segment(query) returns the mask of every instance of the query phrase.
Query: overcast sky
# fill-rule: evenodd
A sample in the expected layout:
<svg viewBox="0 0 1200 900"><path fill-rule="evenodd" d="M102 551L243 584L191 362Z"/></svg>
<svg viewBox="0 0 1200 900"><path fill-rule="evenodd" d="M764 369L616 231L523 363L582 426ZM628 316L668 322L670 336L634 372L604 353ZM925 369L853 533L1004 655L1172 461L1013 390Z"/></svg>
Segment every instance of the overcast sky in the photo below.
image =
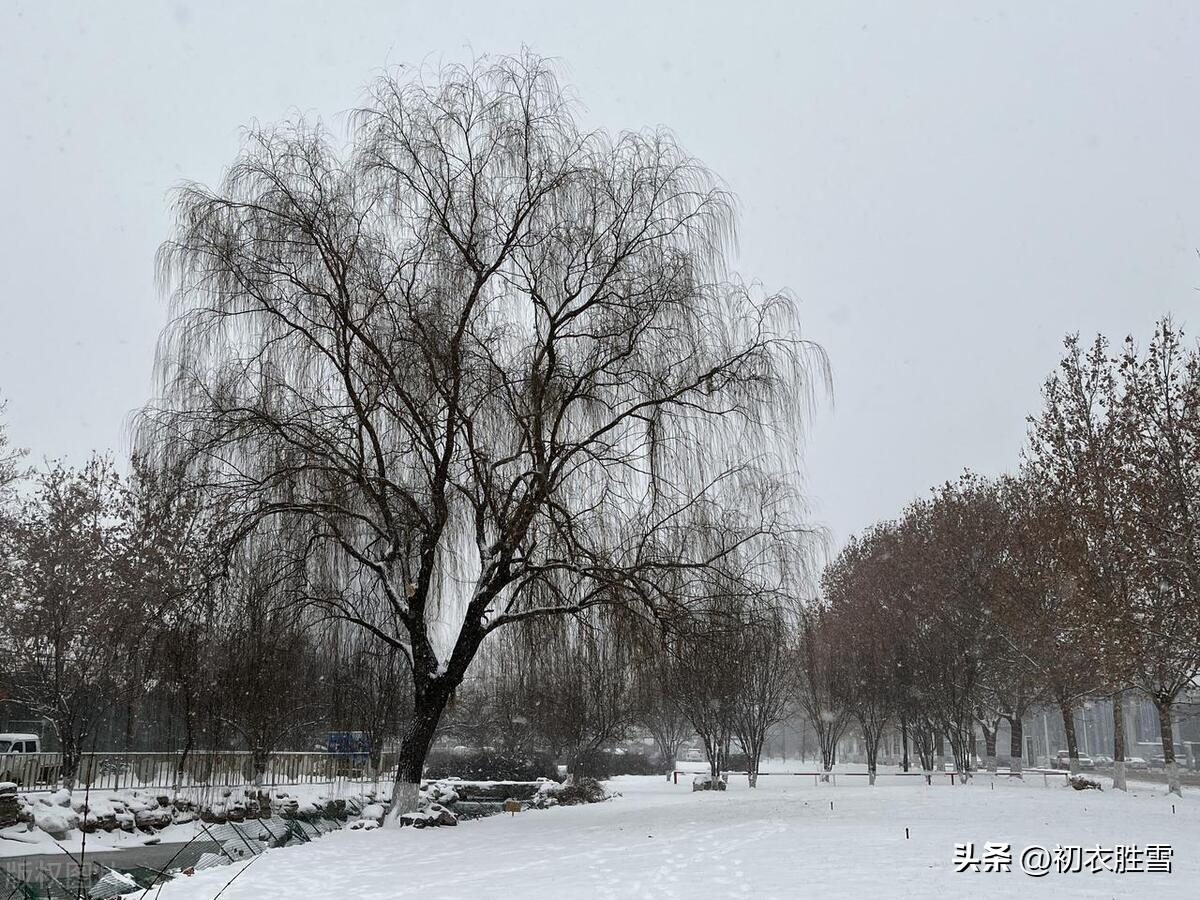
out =
<svg viewBox="0 0 1200 900"><path fill-rule="evenodd" d="M91 448L124 450L126 415L148 397L155 341L166 314L154 287L152 256L166 234L168 190L184 178L214 183L237 152L241 126L305 113L340 127L371 75L384 66L530 48L560 59L585 108L585 125L615 130L664 124L723 178L741 200L740 272L800 297L807 335L826 347L834 368L836 401L815 420L806 467L815 516L840 540L966 467L990 473L1014 466L1042 380L1055 364L1066 331L1148 334L1155 318L1168 311L1197 331L1200 278L1200 4L1155 2L1136 10L1113 3L943 4L556 2L533 4L430 2L52 3L0 3L0 394L8 397L10 435L34 456L82 459Z"/></svg>

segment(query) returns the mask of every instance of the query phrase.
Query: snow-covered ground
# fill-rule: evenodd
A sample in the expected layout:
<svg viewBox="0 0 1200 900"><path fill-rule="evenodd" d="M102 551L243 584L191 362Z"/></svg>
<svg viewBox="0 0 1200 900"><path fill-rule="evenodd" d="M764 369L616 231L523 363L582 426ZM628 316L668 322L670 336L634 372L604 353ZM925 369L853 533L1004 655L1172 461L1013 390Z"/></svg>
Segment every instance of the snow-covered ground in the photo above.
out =
<svg viewBox="0 0 1200 900"><path fill-rule="evenodd" d="M337 832L311 844L270 851L250 861L181 878L163 887L161 900L210 900L225 887L222 900L287 900L344 894L358 898L546 898L907 897L1113 897L1194 898L1200 896L1200 793L1189 792L1183 799L1165 797L1161 786L1138 786L1132 793L1075 791L1036 775L1024 783L981 776L965 787L883 777L875 788L842 778L837 785L814 786L812 778L766 776L754 792L736 777L726 793L691 793L689 777L674 785L653 777L623 777L610 783L622 796L604 804L527 812L469 822L453 828ZM1170 844L1174 850L1171 874L1056 873L1037 879L1020 871L1020 851L1033 844L1089 847ZM974 842L977 855L988 841L1010 843L1014 851L1013 872L954 872L955 843Z"/></svg>

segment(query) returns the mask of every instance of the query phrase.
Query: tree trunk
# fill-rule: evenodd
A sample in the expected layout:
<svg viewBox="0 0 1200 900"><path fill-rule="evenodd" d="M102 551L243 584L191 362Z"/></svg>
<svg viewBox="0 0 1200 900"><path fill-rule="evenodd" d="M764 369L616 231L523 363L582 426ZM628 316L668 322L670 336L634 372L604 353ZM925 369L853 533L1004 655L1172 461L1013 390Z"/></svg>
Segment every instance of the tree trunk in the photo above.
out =
<svg viewBox="0 0 1200 900"><path fill-rule="evenodd" d="M253 783L256 789L260 791L263 786L270 756L270 752L264 746L255 746L251 752L251 757L253 777Z"/></svg>
<svg viewBox="0 0 1200 900"><path fill-rule="evenodd" d="M1181 781L1175 756L1171 707L1174 696L1168 697L1157 695L1153 699L1159 714L1160 734L1162 742L1165 767L1168 784L1168 792L1181 796Z"/></svg>
<svg viewBox="0 0 1200 900"><path fill-rule="evenodd" d="M756 788L763 746L765 742L765 727L762 733L751 735L749 740L743 743L743 750L747 757L747 769L749 788Z"/></svg>
<svg viewBox="0 0 1200 900"><path fill-rule="evenodd" d="M870 787L875 785L877 776L877 764L878 748L881 735L879 732L871 733L864 729L864 739L867 761L869 783Z"/></svg>
<svg viewBox="0 0 1200 900"><path fill-rule="evenodd" d="M985 751L985 764L986 770L990 773L995 774L997 770L996 750L998 726L998 721L994 723L989 728L989 724L981 720L980 725L984 735Z"/></svg>
<svg viewBox="0 0 1200 900"><path fill-rule="evenodd" d="M1065 731L1069 758L1069 770L1072 775L1079 774L1078 747L1072 708L1069 701L1060 700L1059 705Z"/></svg>
<svg viewBox="0 0 1200 900"><path fill-rule="evenodd" d="M900 723L901 727L901 735L902 757L901 763L902 771L907 773L910 767L909 752L909 745L907 719L902 718Z"/></svg>
<svg viewBox="0 0 1200 900"><path fill-rule="evenodd" d="M399 749L396 779L387 820L398 824L400 815L417 811L419 804L419 792L425 761L442 715L453 689L443 681L435 681L415 691L413 715L404 732Z"/></svg>
<svg viewBox="0 0 1200 900"><path fill-rule="evenodd" d="M1113 756L1114 762L1113 784L1114 788L1123 791L1127 791L1125 752L1125 735L1124 722L1123 691L1118 690L1112 694L1112 707L1114 728L1113 732L1114 740Z"/></svg>
<svg viewBox="0 0 1200 900"><path fill-rule="evenodd" d="M1016 714L1008 718L1010 726L1010 776L1023 780L1023 722L1020 714Z"/></svg>
<svg viewBox="0 0 1200 900"><path fill-rule="evenodd" d="M822 781L829 781L829 775L835 763L837 736L834 729L827 726L826 728L818 730L818 734L823 772Z"/></svg>
<svg viewBox="0 0 1200 900"><path fill-rule="evenodd" d="M721 740L718 734L712 733L708 734L703 733L699 734L704 744L706 759L708 763L710 778L715 781L719 778L721 767Z"/></svg>
<svg viewBox="0 0 1200 900"><path fill-rule="evenodd" d="M936 762L936 771L945 771L945 737L943 732L939 731L936 735L935 740Z"/></svg>
<svg viewBox="0 0 1200 900"><path fill-rule="evenodd" d="M675 768L679 749L682 744L682 740L667 737L664 733L655 737L665 773L666 780L671 781L673 772Z"/></svg>
<svg viewBox="0 0 1200 900"><path fill-rule="evenodd" d="M69 791L73 791L77 779L81 756L80 748L77 742L64 740L60 736L61 754L60 782L62 787Z"/></svg>
<svg viewBox="0 0 1200 900"><path fill-rule="evenodd" d="M970 734L973 734L973 727L969 724L959 724L954 727L950 734L951 752L954 760L955 768L960 776L958 784L965 785L971 776L970 743Z"/></svg>
<svg viewBox="0 0 1200 900"><path fill-rule="evenodd" d="M184 781L187 761L191 754L194 742L194 730L190 717L185 715L185 741L176 768L173 789L173 793L177 795Z"/></svg>

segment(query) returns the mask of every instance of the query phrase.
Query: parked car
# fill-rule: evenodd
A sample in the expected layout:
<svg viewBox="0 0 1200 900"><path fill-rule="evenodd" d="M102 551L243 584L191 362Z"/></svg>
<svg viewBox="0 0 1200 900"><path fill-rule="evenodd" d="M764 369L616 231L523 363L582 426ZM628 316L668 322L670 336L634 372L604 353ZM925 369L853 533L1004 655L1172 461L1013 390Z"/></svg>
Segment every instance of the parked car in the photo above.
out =
<svg viewBox="0 0 1200 900"><path fill-rule="evenodd" d="M685 759L690 762L701 762L704 758L699 750L694 748L688 750L686 753Z"/></svg>
<svg viewBox="0 0 1200 900"><path fill-rule="evenodd" d="M1125 761L1127 771L1147 771L1149 768L1149 763L1143 757L1127 757Z"/></svg>
<svg viewBox="0 0 1200 900"><path fill-rule="evenodd" d="M1096 755L1092 757L1093 761L1097 767L1111 768L1114 763L1114 758L1106 755Z"/></svg>
<svg viewBox="0 0 1200 900"><path fill-rule="evenodd" d="M1070 770L1070 755L1068 750L1060 750L1056 755L1052 764L1053 768L1061 770ZM1096 768L1094 760L1090 757L1082 754L1078 754L1077 759L1079 768L1091 770Z"/></svg>
<svg viewBox="0 0 1200 900"><path fill-rule="evenodd" d="M0 782L13 782L18 784L37 783L52 783L58 779L60 768L56 755L44 754L39 735L27 733L0 733Z"/></svg>
<svg viewBox="0 0 1200 900"><path fill-rule="evenodd" d="M38 735L25 733L0 733L0 756L19 753L41 753L40 739Z"/></svg>

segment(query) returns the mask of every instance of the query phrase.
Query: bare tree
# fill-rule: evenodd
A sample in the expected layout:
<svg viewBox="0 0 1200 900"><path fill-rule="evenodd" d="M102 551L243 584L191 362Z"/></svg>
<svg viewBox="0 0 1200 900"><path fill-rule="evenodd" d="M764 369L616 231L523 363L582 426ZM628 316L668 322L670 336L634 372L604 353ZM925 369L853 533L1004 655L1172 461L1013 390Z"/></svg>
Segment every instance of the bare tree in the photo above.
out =
<svg viewBox="0 0 1200 900"><path fill-rule="evenodd" d="M228 577L220 584L217 601L219 611L212 634L220 650L215 682L221 695L220 716L250 752L250 779L261 788L273 754L289 741L307 735L328 713L311 686L320 682L322 673L316 659L324 654L315 644L314 637L296 615L290 594L300 589L296 560L283 548L278 553L236 557Z"/></svg>
<svg viewBox="0 0 1200 900"><path fill-rule="evenodd" d="M897 676L900 669L899 649L905 630L902 609L893 599L897 592L891 561L895 548L894 534L886 527L876 527L861 539L852 539L825 572L823 579L824 594L832 612L831 629L840 652L843 675L835 681L840 701L858 723L864 740L870 785L876 782L879 745L886 729L898 713L901 682Z"/></svg>
<svg viewBox="0 0 1200 900"><path fill-rule="evenodd" d="M77 471L56 463L33 475L33 492L22 504L5 536L7 565L1 576L0 601L5 604L0 620L14 659L21 659L31 677L13 679L10 693L51 722L61 747L61 777L64 788L73 788L82 754L108 701L115 698L118 681L113 675L129 633L138 633L145 623L119 578L126 534L120 481L109 460L95 457Z"/></svg>
<svg viewBox="0 0 1200 900"><path fill-rule="evenodd" d="M1137 647L1134 682L1147 693L1157 708L1169 792L1182 794L1173 736L1172 707L1181 692L1193 684L1200 671L1200 471L1200 348L1184 346L1183 333L1168 319L1159 323L1144 353L1129 339L1118 364L1123 397L1116 411L1119 455L1127 487L1128 508L1123 535L1128 545L1141 551L1130 561L1133 575L1127 610L1136 627L1131 631Z"/></svg>
<svg viewBox="0 0 1200 900"><path fill-rule="evenodd" d="M632 716L634 721L648 732L655 742L667 780L671 779L680 750L693 731L684 707L684 698L680 693L686 689L683 681L684 671L677 660L678 648L670 637L665 637L661 644L651 641L635 658L634 684L632 704Z"/></svg>
<svg viewBox="0 0 1200 900"><path fill-rule="evenodd" d="M584 620L567 617L538 622L531 620L517 627L533 629L538 647L524 661L529 670L525 685L523 708L531 726L556 756L564 760L570 777L574 778L592 753L623 737L631 717L630 693L631 673L628 655L620 638L620 628L594 613Z"/></svg>
<svg viewBox="0 0 1200 900"><path fill-rule="evenodd" d="M733 731L747 759L747 773L750 788L756 788L761 758L768 730L785 719L789 701L795 694L794 678L796 673L795 648L791 631L783 617L769 614L764 621L750 621L741 629L738 652L740 665L739 682L733 710Z"/></svg>
<svg viewBox="0 0 1200 900"><path fill-rule="evenodd" d="M730 743L734 732L741 667L738 630L724 615L693 622L678 644L679 701L686 716L704 749L711 779L716 782L728 767Z"/></svg>
<svg viewBox="0 0 1200 900"><path fill-rule="evenodd" d="M159 372L162 400L145 410L138 443L161 462L188 466L199 486L227 493L243 512L242 532L311 533L310 600L405 655L415 710L402 738L394 810L415 806L423 761L445 707L489 633L515 622L615 604L664 615L675 602L658 590L659 574L701 568L762 536L794 528L795 508L788 485L803 414L825 361L816 348L798 339L790 297L761 294L724 273L733 227L729 197L666 133L584 133L549 65L529 55L376 82L345 148L306 124L254 131L218 190L186 185L178 194L175 235L161 250L161 276L174 297L176 317L164 339ZM721 536L694 553L672 537L698 518L720 524ZM780 475L780 490L741 492ZM375 590L344 590L358 578L371 581Z"/></svg>
<svg viewBox="0 0 1200 900"><path fill-rule="evenodd" d="M335 629L329 638L334 644L328 657L331 670L327 676L335 683L328 686L331 709L328 716L331 725L346 731L360 731L366 740L371 773L381 773L385 746L397 738L411 713L411 699L408 695L408 681L399 652L389 646L367 639L360 633L344 634L341 629Z"/></svg>
<svg viewBox="0 0 1200 900"><path fill-rule="evenodd" d="M1103 675L1079 690L1108 684L1118 697L1138 667L1137 626L1131 616L1132 564L1140 551L1129 542L1126 530L1130 498L1118 441L1117 419L1112 414L1119 404L1119 384L1106 339L1099 337L1085 350L1074 335L1066 338L1063 361L1043 386L1044 409L1030 420L1030 440L1025 455L1025 478L1034 502L1018 501L1021 509L1036 510L1034 533L1020 541L1026 584L1046 583L1044 573L1058 570L1059 587L1039 590L1043 597L1052 597L1052 608L1030 617L1043 622L1045 633L1071 632L1059 642L1069 644L1075 655L1089 658L1088 671ZM1126 790L1123 711L1119 702L1114 705L1114 786ZM1056 661L1054 648L1040 657ZM1077 753L1071 753L1072 765L1077 767ZM1073 714L1071 722L1063 724L1073 733Z"/></svg>
<svg viewBox="0 0 1200 900"><path fill-rule="evenodd" d="M1075 537L1069 553L1059 555L1073 571L1061 590L1070 633L1049 657L1056 667L1052 685L1062 711L1074 768L1076 756L1071 702L1087 690L1101 688L1114 695L1116 782L1124 787L1124 743L1121 698L1125 685L1138 685L1152 698L1159 712L1170 791L1180 791L1172 737L1171 705L1200 669L1200 647L1194 638L1200 627L1200 580L1195 562L1200 556L1193 514L1200 497L1200 481L1196 474L1200 457L1200 357L1183 346L1182 333L1168 320L1163 320L1144 354L1129 339L1120 357L1111 357L1106 340L1099 336L1085 353L1072 336L1058 373L1045 383L1045 409L1033 423L1028 467L1061 509L1062 531Z"/></svg>
<svg viewBox="0 0 1200 900"><path fill-rule="evenodd" d="M9 491L11 487L17 480L20 474L19 464L24 455L24 451L11 445L3 417L7 403L0 397L0 512L2 512L4 503L9 499Z"/></svg>
<svg viewBox="0 0 1200 900"><path fill-rule="evenodd" d="M840 649L837 645L831 615L827 609L813 607L801 613L798 685L798 700L812 725L817 738L826 780L836 761L838 743L851 719L851 713L842 702L845 692L841 682L846 673L839 656Z"/></svg>

